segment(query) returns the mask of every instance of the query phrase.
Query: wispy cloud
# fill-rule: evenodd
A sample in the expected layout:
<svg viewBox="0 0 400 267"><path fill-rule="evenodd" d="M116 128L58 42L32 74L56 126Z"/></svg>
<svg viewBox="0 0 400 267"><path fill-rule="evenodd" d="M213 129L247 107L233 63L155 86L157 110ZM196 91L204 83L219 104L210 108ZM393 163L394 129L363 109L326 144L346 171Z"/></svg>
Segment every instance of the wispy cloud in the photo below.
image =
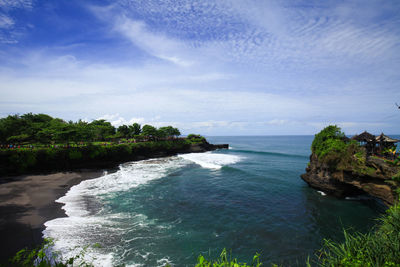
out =
<svg viewBox="0 0 400 267"><path fill-rule="evenodd" d="M117 1L109 11L109 14L120 14L122 8L124 15L115 21L115 27L136 45L153 55L183 65L189 64L185 56L197 53L224 62L233 62L288 70L308 67L312 68L319 67L329 68L346 67L350 64L372 64L393 57L398 57L397 51L400 40L395 21L385 21L375 25L369 21L364 24L354 20L345 10L347 6L330 2L316 6L296 4L296 2L283 4L277 1L260 2L248 0L249 1L206 1L201 4L185 1L160 4L154 1L139 2ZM373 11L368 9L369 17Z"/></svg>
<svg viewBox="0 0 400 267"><path fill-rule="evenodd" d="M17 22L10 14L16 10L28 10L32 9L33 4L32 0L0 0L0 44L13 44L18 43L18 39L21 34L20 30L26 26L21 26L18 30Z"/></svg>
<svg viewBox="0 0 400 267"><path fill-rule="evenodd" d="M33 1L31 0L0 0L0 7L7 10L15 8L23 8L25 9L32 8L33 4Z"/></svg>
<svg viewBox="0 0 400 267"><path fill-rule="evenodd" d="M14 24L14 22L12 18L3 14L0 14L0 28L8 29L9 28L13 26Z"/></svg>
<svg viewBox="0 0 400 267"><path fill-rule="evenodd" d="M183 55L185 48L184 43L178 41L173 39L166 36L161 33L154 33L149 31L146 26L142 21L137 21L129 19L124 16L118 19L115 26L116 30L120 32L125 36L131 40L133 44L139 47L151 55L171 62L181 66L188 66L192 65L192 62L186 59Z"/></svg>

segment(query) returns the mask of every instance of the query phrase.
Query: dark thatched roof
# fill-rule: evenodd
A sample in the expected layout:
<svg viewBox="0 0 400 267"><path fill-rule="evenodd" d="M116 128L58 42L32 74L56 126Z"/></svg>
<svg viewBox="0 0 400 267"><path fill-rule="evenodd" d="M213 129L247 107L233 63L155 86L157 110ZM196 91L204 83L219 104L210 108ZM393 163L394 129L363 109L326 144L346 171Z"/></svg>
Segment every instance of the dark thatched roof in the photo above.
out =
<svg viewBox="0 0 400 267"><path fill-rule="evenodd" d="M375 139L377 142L381 142L382 141L388 143L395 143L400 142L400 140L391 138L387 136L382 133L382 134L376 137Z"/></svg>
<svg viewBox="0 0 400 267"><path fill-rule="evenodd" d="M366 131L365 131L359 135L356 135L352 137L352 139L360 142L370 142L376 139L376 137L375 136L371 134Z"/></svg>

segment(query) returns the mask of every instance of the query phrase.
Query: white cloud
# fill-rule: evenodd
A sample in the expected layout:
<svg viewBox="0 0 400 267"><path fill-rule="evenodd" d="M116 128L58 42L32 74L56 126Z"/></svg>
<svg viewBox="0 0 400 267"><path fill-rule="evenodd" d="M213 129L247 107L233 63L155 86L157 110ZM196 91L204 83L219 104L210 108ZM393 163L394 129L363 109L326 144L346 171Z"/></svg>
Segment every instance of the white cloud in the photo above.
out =
<svg viewBox="0 0 400 267"><path fill-rule="evenodd" d="M0 14L0 28L6 29L12 27L14 24L14 22L12 18L3 14Z"/></svg>
<svg viewBox="0 0 400 267"><path fill-rule="evenodd" d="M31 0L0 0L0 7L7 9L18 8L23 8L28 9L32 8L33 4L33 1Z"/></svg>
<svg viewBox="0 0 400 267"><path fill-rule="evenodd" d="M144 118L131 118L128 120L127 120L123 117L121 117L118 113L116 114L106 114L98 118L97 120L105 120L109 122L115 127L117 127L123 125L131 125L134 123L144 124L145 120Z"/></svg>
<svg viewBox="0 0 400 267"><path fill-rule="evenodd" d="M150 54L161 59L169 61L180 66L187 67L193 64L193 62L186 59L182 56L183 52L185 48L184 44L165 35L161 33L156 33L149 31L144 22L140 21L136 21L122 16L117 21L115 25L115 29L131 40L134 44Z"/></svg>
<svg viewBox="0 0 400 267"><path fill-rule="evenodd" d="M280 119L274 119L267 121L266 124L273 125L283 125L288 123L288 120Z"/></svg>
<svg viewBox="0 0 400 267"><path fill-rule="evenodd" d="M22 70L2 67L0 74L0 114L12 112L17 113L31 112L58 113L62 110L69 119L90 118L103 118L109 120L113 125L130 124L134 122L152 124L158 126L175 125L189 132L200 132L204 130L207 134L228 132L239 132L243 129L259 129L257 133L262 133L262 129L274 129L278 133L293 128L300 129L304 124L317 128L325 124L319 122L352 121L356 122L371 121L372 125L342 125L351 129L378 127L375 123L391 114L392 99L400 95L396 90L389 94L383 94L378 90L374 91L376 79L340 84L323 84L324 91L320 90L310 94L304 94L304 90L318 84L298 84L302 94L292 94L278 91L251 90L260 84L265 88L275 81L267 81L265 77L229 74L193 68L183 74L180 67L153 65L137 67L90 64L80 61L75 57L67 55L49 58L44 51L27 56L21 63L27 66ZM389 127L389 123L397 118L389 118L381 128ZM384 80L378 80L379 84L384 84ZM161 113L163 120L157 118Z"/></svg>
<svg viewBox="0 0 400 267"><path fill-rule="evenodd" d="M10 14L10 11L17 9L23 9L28 10L32 9L33 5L32 0L0 0L0 44L14 44L18 43L18 39L23 35L21 33L25 26L16 27L18 20L14 19Z"/></svg>

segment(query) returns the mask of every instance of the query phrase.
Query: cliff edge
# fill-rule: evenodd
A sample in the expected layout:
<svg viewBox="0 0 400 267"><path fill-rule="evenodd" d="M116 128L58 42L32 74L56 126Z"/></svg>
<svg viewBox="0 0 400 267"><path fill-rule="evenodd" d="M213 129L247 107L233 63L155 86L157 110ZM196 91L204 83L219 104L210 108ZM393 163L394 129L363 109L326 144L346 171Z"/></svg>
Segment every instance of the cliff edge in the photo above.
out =
<svg viewBox="0 0 400 267"><path fill-rule="evenodd" d="M375 155L367 155L365 148L358 143L345 137L338 127L334 126L329 126L316 135L312 145L312 153L310 157L310 163L306 169L306 173L301 175L301 178L313 188L338 197L354 196L356 195L367 194L382 200L387 205L392 205L398 197L400 185L400 165L396 159L389 160Z"/></svg>

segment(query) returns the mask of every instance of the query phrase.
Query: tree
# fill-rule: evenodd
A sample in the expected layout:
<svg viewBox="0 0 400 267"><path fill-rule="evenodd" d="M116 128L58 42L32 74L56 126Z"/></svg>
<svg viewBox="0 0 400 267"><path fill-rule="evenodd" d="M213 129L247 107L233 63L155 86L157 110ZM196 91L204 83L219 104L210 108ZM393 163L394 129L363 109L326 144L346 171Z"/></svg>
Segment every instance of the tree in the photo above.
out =
<svg viewBox="0 0 400 267"><path fill-rule="evenodd" d="M154 127L150 125L144 125L142 129L142 133L141 134L145 136L153 137L157 136L157 129Z"/></svg>
<svg viewBox="0 0 400 267"><path fill-rule="evenodd" d="M84 121L80 120L75 124L77 130L77 134L79 141L93 141L95 137L94 134L94 126Z"/></svg>
<svg viewBox="0 0 400 267"><path fill-rule="evenodd" d="M141 133L141 125L137 123L134 123L130 126L129 127L131 136L138 135Z"/></svg>
<svg viewBox="0 0 400 267"><path fill-rule="evenodd" d="M22 120L19 115L10 115L5 118L0 119L0 141L4 143L7 143L7 138L18 135L23 134L23 130L25 127L25 121Z"/></svg>
<svg viewBox="0 0 400 267"><path fill-rule="evenodd" d="M89 124L93 126L95 139L96 140L102 141L106 139L107 136L110 136L115 134L115 127L111 125L111 123L104 120L94 120Z"/></svg>
<svg viewBox="0 0 400 267"><path fill-rule="evenodd" d="M167 126L165 127L161 127L158 129L158 133L160 137L164 137L179 136L181 134L179 130L180 129L175 128L171 126Z"/></svg>
<svg viewBox="0 0 400 267"><path fill-rule="evenodd" d="M129 138L131 134L131 132L128 126L126 125L122 125L118 127L117 132L118 135L125 138Z"/></svg>

